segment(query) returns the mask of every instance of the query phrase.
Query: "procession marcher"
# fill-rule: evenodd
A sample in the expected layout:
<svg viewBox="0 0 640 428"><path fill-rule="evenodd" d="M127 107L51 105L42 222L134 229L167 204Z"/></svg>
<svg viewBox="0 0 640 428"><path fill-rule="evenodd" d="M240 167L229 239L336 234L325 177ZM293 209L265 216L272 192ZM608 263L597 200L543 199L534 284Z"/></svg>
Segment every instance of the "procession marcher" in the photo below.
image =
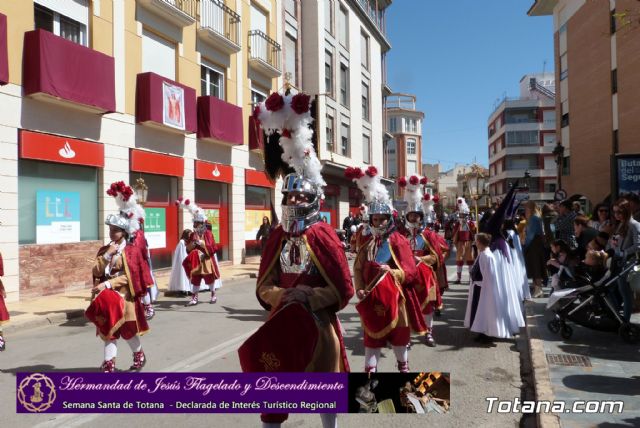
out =
<svg viewBox="0 0 640 428"><path fill-rule="evenodd" d="M507 322L509 336L518 334L520 328L525 326L520 286L522 282L518 278L513 258L507 242L503 234L503 226L508 212L514 212L513 207L516 201L517 182L509 191L487 223L487 230L491 235L491 242L490 247L495 259L497 268L496 282L497 294L499 298L498 315Z"/></svg>
<svg viewBox="0 0 640 428"><path fill-rule="evenodd" d="M216 243L212 233L207 227L208 221L206 216L203 210L188 199L179 198L176 204L188 210L192 216L193 226L193 230L186 243L187 256L182 263L184 269L191 282L193 295L186 306L193 306L198 304L199 300L198 295L202 281L210 288L211 292L210 304L217 303L217 298L215 290L215 281L221 278L215 253L217 249Z"/></svg>
<svg viewBox="0 0 640 428"><path fill-rule="evenodd" d="M432 214L432 205L430 210L425 210L422 202L426 196L430 199L430 194L424 195L421 187L427 183L426 178L413 175L408 178L401 177L398 182L400 187L404 189L404 199L407 204L406 218L404 224L399 228L402 233L409 241L416 262L417 276L415 290L422 314L424 314L426 327L425 344L431 347L436 346L433 334L433 318L434 310L442 304L437 278L435 271L439 263L438 255L425 235L425 226L428 214Z"/></svg>
<svg viewBox="0 0 640 428"><path fill-rule="evenodd" d="M450 252L450 248L446 240L439 234L437 230L427 227L422 231L431 248L437 256L437 262L434 268L436 274L438 289L437 298L434 307L434 314L439 317L444 306L442 298L445 291L449 288L448 283L448 277L446 267L446 262ZM430 213L435 217L434 208L434 204L439 203L439 197L437 194L432 197L426 192L422 201L425 214L429 219Z"/></svg>
<svg viewBox="0 0 640 428"><path fill-rule="evenodd" d="M10 318L9 313L7 309L5 304L6 292L1 277L0 279L0 351L4 351L6 347L6 342L3 333L3 325L9 322ZM0 277L4 276L4 271L2 255L0 253Z"/></svg>
<svg viewBox="0 0 640 428"><path fill-rule="evenodd" d="M457 277L456 284L460 284L464 264L466 264L469 270L474 261L472 246L474 240L474 236L477 231L475 223L470 217L470 210L464 198L457 198L457 213L458 217L453 227L453 233L452 240L456 250L456 257Z"/></svg>
<svg viewBox="0 0 640 428"><path fill-rule="evenodd" d="M348 263L340 241L333 228L320 220L320 207L325 183L321 174L322 167L313 147L309 96L301 93L294 95L273 93L265 102L260 104L254 113L260 121L262 128L273 136L265 145L265 171L274 179L281 174L285 175L282 190L282 216L280 225L270 233L260 265L256 287L256 295L259 302L270 314L265 324L241 346L238 352L242 369L246 372L284 371L289 372L349 372L349 367L339 322L336 313L347 305L354 292ZM263 426L278 426L287 419L288 414L261 414ZM337 426L337 414L321 414L322 424L325 428Z"/></svg>
<svg viewBox="0 0 640 428"><path fill-rule="evenodd" d="M110 214L104 223L109 226L110 243L100 248L97 254L93 270L94 285L92 289L93 297L91 304L85 313L86 317L96 325L97 333L104 342L104 361L100 369L105 372L115 372L115 361L117 353L117 340L121 337L127 341L133 353L133 364L129 370L138 371L146 364L147 358L142 349L140 337L149 330L142 301L153 281L147 259L146 247L141 246L136 237L144 220L144 210L137 203L132 188L121 181L112 184L107 193L115 198L120 210L119 214Z"/></svg>
<svg viewBox="0 0 640 428"><path fill-rule="evenodd" d="M417 276L415 261L408 240L397 231L393 218L393 211L387 190L380 180L377 169L372 165L365 170L348 166L345 175L357 183L367 203L370 222L371 238L360 248L354 263L354 280L357 298L361 301L356 305L364 330L365 360L365 372L376 372L382 348L390 343L396 356L398 371L409 372L408 355L408 347L410 340L410 328L419 331L424 323L414 287ZM421 333L427 332L425 328Z"/></svg>

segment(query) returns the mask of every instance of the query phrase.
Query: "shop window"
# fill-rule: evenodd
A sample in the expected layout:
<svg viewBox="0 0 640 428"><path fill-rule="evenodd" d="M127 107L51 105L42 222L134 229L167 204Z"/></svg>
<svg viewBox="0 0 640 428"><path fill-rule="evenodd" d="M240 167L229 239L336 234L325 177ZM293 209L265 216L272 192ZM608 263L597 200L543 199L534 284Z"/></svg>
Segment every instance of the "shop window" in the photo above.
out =
<svg viewBox="0 0 640 428"><path fill-rule="evenodd" d="M196 180L195 185L195 196L196 204L204 210L211 225L212 233L219 248L217 255L219 260L229 260L229 227L230 223L229 218L228 193L228 184L220 182L201 180Z"/></svg>
<svg viewBox="0 0 640 428"><path fill-rule="evenodd" d="M245 188L245 253L247 257L258 256L261 254L261 249L260 242L256 240L256 236L262 223L264 217L271 219L272 188L252 186L247 185Z"/></svg>
<svg viewBox="0 0 640 428"><path fill-rule="evenodd" d="M98 196L98 178L97 169L92 167L51 163L24 159L18 161L19 244L34 244L50 238L38 234L38 226L45 226L51 224L51 218L60 218L71 223L79 222L79 241L86 241L99 239ZM76 225L70 224L64 227L76 228ZM44 233L42 228L39 233Z"/></svg>

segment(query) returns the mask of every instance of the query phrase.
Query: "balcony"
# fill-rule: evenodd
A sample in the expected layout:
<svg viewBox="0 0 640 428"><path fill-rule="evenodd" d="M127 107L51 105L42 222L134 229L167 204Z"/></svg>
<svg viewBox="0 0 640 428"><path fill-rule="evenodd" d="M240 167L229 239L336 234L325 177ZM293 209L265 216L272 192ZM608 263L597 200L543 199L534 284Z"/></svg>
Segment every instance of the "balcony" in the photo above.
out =
<svg viewBox="0 0 640 428"><path fill-rule="evenodd" d="M136 89L136 123L184 134L196 133L197 126L196 103L196 90L151 72L137 74Z"/></svg>
<svg viewBox="0 0 640 428"><path fill-rule="evenodd" d="M227 6L220 0L202 0L200 12L200 27L198 31L204 41L210 43L213 47L221 50L228 54L233 54L241 51L240 34L241 21L239 15Z"/></svg>
<svg viewBox="0 0 640 428"><path fill-rule="evenodd" d="M392 47L386 37L386 25L384 9L389 6L391 2L378 2L370 0L358 0L354 2L359 6L355 10L359 11L365 18L369 20L375 30L377 30L381 40L381 47L383 52L387 51Z"/></svg>
<svg viewBox="0 0 640 428"><path fill-rule="evenodd" d="M114 58L65 39L44 30L33 30L25 33L23 55L23 87L24 95L70 106L96 113L115 112L115 85Z"/></svg>
<svg viewBox="0 0 640 428"><path fill-rule="evenodd" d="M7 18L5 14L0 14L0 85L6 85L9 81L8 54L7 33Z"/></svg>
<svg viewBox="0 0 640 428"><path fill-rule="evenodd" d="M198 119L198 123L197 138L234 145L243 145L243 127L242 108L234 105L212 96L202 96L197 99Z"/></svg>
<svg viewBox="0 0 640 428"><path fill-rule="evenodd" d="M259 30L253 30L248 32L249 48L249 65L257 71L272 78L277 78L282 74L281 69L281 46L275 41Z"/></svg>
<svg viewBox="0 0 640 428"><path fill-rule="evenodd" d="M139 3L148 10L180 27L185 27L195 23L199 8L198 0L138 0Z"/></svg>

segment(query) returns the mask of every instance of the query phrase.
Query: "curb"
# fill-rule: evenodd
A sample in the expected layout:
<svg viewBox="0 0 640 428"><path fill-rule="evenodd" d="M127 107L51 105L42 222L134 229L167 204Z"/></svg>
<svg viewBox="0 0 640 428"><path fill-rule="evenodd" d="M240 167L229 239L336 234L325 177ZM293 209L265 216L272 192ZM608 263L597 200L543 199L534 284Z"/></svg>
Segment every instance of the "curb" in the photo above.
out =
<svg viewBox="0 0 640 428"><path fill-rule="evenodd" d="M46 326L59 325L72 320L85 317L84 316L85 309L71 309L48 315L37 316L33 318L25 320L21 322L16 322L11 320L6 324L2 326L3 333L11 335L13 333L19 331L24 331ZM257 273L244 273L231 276L226 279L228 281L232 281L257 277Z"/></svg>
<svg viewBox="0 0 640 428"><path fill-rule="evenodd" d="M534 318L535 314L531 305L525 305L526 315L526 329L529 342L529 349L535 392L536 401L553 401L555 398L552 387L549 374L549 370L544 349L544 342L540 337L537 326L537 322ZM560 418L554 413L537 413L537 426L543 428L560 428Z"/></svg>

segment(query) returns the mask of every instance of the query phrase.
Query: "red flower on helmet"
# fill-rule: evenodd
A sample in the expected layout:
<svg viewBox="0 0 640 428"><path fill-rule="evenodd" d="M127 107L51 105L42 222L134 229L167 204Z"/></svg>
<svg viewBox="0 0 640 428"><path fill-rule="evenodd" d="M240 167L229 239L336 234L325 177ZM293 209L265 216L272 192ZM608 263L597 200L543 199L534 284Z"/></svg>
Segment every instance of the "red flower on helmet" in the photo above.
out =
<svg viewBox="0 0 640 428"><path fill-rule="evenodd" d="M283 129L281 135L282 137L291 138L291 134L290 130L286 129Z"/></svg>
<svg viewBox="0 0 640 428"><path fill-rule="evenodd" d="M181 196L177 198L178 203L179 202L181 202L185 199Z"/></svg>
<svg viewBox="0 0 640 428"><path fill-rule="evenodd" d="M437 203L439 202L440 198L437 194L435 195L434 195L433 199L434 203L438 204Z"/></svg>
<svg viewBox="0 0 640 428"><path fill-rule="evenodd" d="M189 204L190 206L190 201L191 200L187 199L184 201L184 204L188 206Z"/></svg>
<svg viewBox="0 0 640 428"><path fill-rule="evenodd" d="M291 106L292 110L298 114L303 114L309 111L310 107L310 96L303 93L299 93L292 97Z"/></svg>
<svg viewBox="0 0 640 428"><path fill-rule="evenodd" d="M430 201L431 199L431 195L428 193L426 193L423 198L426 201Z"/></svg>
<svg viewBox="0 0 640 428"><path fill-rule="evenodd" d="M414 186L419 184L419 178L417 176L413 175L409 178L409 183Z"/></svg>
<svg viewBox="0 0 640 428"><path fill-rule="evenodd" d="M369 166L366 171L366 175L367 175L370 177L375 177L378 173L378 171L376 167L374 166Z"/></svg>
<svg viewBox="0 0 640 428"><path fill-rule="evenodd" d="M405 177L400 177L398 180L398 185L402 188L406 187L407 183L407 181Z"/></svg>
<svg viewBox="0 0 640 428"><path fill-rule="evenodd" d="M425 176L420 179L420 183L423 185L426 185L428 182L428 178Z"/></svg>
<svg viewBox="0 0 640 428"><path fill-rule="evenodd" d="M180 206L180 202L178 199L176 202L175 200L175 205L178 206Z"/></svg>
<svg viewBox="0 0 640 428"><path fill-rule="evenodd" d="M266 100L265 103L267 110L274 112L281 110L284 106L284 98L278 93L273 92Z"/></svg>

